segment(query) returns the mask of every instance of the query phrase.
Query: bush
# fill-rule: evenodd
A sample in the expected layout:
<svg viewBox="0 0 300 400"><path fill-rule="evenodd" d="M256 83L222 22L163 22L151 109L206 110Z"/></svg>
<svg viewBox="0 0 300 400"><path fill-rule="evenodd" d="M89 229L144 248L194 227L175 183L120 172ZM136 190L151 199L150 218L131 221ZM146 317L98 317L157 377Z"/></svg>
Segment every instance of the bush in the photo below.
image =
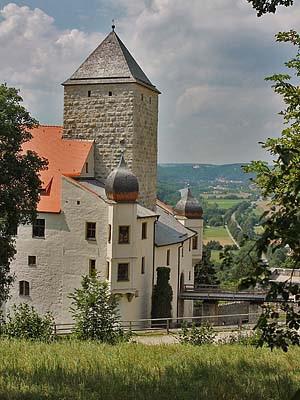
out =
<svg viewBox="0 0 300 400"><path fill-rule="evenodd" d="M229 336L218 341L218 344L228 344L233 345L233 344L249 346L258 346L259 336L258 332L253 332L249 333L241 331L239 331L236 335L234 334L229 335Z"/></svg>
<svg viewBox="0 0 300 400"><path fill-rule="evenodd" d="M53 334L53 330L54 320L52 314L47 312L44 316L40 316L34 308L25 303L23 303L18 305L19 306L14 305L11 312L8 313L6 322L3 325L2 334L9 338L13 338L31 340L36 340L48 342L52 340Z"/></svg>
<svg viewBox="0 0 300 400"><path fill-rule="evenodd" d="M172 288L169 283L170 275L170 267L157 267L157 282L153 289L152 300L152 309L151 314L152 318L170 318L172 315L172 303L173 293Z"/></svg>
<svg viewBox="0 0 300 400"><path fill-rule="evenodd" d="M210 344L214 343L214 342L216 335L213 330L212 326L208 324L204 324L199 327L196 327L195 324L192 324L191 328L188 328L186 324L182 324L182 330L179 334L179 342L182 344L190 344L199 346L200 345Z"/></svg>
<svg viewBox="0 0 300 400"><path fill-rule="evenodd" d="M74 333L77 338L83 340L95 340L106 343L111 344L129 340L130 335L125 333L120 324L117 309L117 296L110 293L108 282L99 280L96 276L84 276L81 283L81 287L68 296L72 299L72 305L71 309L75 322L75 328Z"/></svg>

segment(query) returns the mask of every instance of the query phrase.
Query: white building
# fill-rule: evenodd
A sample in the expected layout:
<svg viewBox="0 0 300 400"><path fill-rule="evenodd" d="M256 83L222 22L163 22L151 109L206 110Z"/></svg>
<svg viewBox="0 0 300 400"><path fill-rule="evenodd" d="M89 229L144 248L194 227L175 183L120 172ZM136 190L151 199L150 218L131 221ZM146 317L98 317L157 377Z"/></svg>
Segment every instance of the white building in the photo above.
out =
<svg viewBox="0 0 300 400"><path fill-rule="evenodd" d="M71 323L69 294L79 287L83 275L96 273L109 281L112 292L120 295L120 312L122 320L133 320L151 317L151 300L153 287L156 282L156 268L162 266L170 267L170 281L173 291L172 316L192 316L192 303L180 301L178 296L184 284L194 284L194 266L202 258L202 209L188 189L182 190L182 197L174 210L156 199L158 91L152 84L113 30L65 84L64 127L40 126L32 131L33 138L23 148L33 150L49 160L48 170L41 172L43 188L38 206L38 216L33 226L19 226L16 240L17 254L11 268L16 277L7 306L24 302L32 304L41 314L51 310L57 323Z"/></svg>

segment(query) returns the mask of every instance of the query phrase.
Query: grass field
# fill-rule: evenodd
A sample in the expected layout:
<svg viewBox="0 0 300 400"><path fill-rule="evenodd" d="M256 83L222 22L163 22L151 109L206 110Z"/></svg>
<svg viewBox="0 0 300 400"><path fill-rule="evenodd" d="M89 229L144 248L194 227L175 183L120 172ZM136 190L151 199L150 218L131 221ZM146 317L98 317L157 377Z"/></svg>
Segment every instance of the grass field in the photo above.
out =
<svg viewBox="0 0 300 400"><path fill-rule="evenodd" d="M116 400L151 400L155 399L190 400L290 400L300 385L300 348L291 349L287 354L280 351L273 351L247 346L228 345L195 347L179 345L149 346L130 344L119 345L114 347L92 343L60 342L48 345L26 342L0 341L0 396L1 400Z"/></svg>
<svg viewBox="0 0 300 400"><path fill-rule="evenodd" d="M213 240L219 241L222 245L231 244L229 245L233 244L233 243L226 230L225 227L221 226L222 227L205 227L204 232L204 243L205 245L208 241Z"/></svg>
<svg viewBox="0 0 300 400"><path fill-rule="evenodd" d="M229 199L219 198L217 199L207 199L207 201L209 205L216 204L220 207L218 208L228 209L245 200L246 199Z"/></svg>

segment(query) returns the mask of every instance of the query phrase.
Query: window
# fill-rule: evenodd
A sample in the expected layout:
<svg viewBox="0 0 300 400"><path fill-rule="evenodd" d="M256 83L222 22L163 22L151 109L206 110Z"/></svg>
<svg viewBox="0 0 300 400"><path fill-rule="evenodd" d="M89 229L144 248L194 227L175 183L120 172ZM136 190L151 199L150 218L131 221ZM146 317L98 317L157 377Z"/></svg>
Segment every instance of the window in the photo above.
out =
<svg viewBox="0 0 300 400"><path fill-rule="evenodd" d="M170 251L168 248L167 253L166 265L169 266L170 264Z"/></svg>
<svg viewBox="0 0 300 400"><path fill-rule="evenodd" d="M184 257L184 244L181 249L181 257Z"/></svg>
<svg viewBox="0 0 300 400"><path fill-rule="evenodd" d="M88 173L89 171L89 166L87 161L85 164L85 172Z"/></svg>
<svg viewBox="0 0 300 400"><path fill-rule="evenodd" d="M89 276L91 277L96 276L96 260L94 259L90 259L89 262Z"/></svg>
<svg viewBox="0 0 300 400"><path fill-rule="evenodd" d="M112 243L111 242L112 228L110 223L108 226L108 243Z"/></svg>
<svg viewBox="0 0 300 400"><path fill-rule="evenodd" d="M141 101L143 101L144 97L142 93L141 96Z"/></svg>
<svg viewBox="0 0 300 400"><path fill-rule="evenodd" d="M36 219L33 224L33 234L32 232L33 237L45 237L45 219Z"/></svg>
<svg viewBox="0 0 300 400"><path fill-rule="evenodd" d="M191 271L189 271L189 282L191 279Z"/></svg>
<svg viewBox="0 0 300 400"><path fill-rule="evenodd" d="M29 290L29 282L27 281L19 281L19 295L24 296L29 296L30 291Z"/></svg>
<svg viewBox="0 0 300 400"><path fill-rule="evenodd" d="M80 205L80 201L78 199L77 201L77 205Z"/></svg>
<svg viewBox="0 0 300 400"><path fill-rule="evenodd" d="M35 266L36 264L36 256L28 256L28 265L31 266Z"/></svg>
<svg viewBox="0 0 300 400"><path fill-rule="evenodd" d="M189 251L191 251L191 239L189 239Z"/></svg>
<svg viewBox="0 0 300 400"><path fill-rule="evenodd" d="M146 239L147 237L147 224L148 223L144 222L142 224L142 239Z"/></svg>
<svg viewBox="0 0 300 400"><path fill-rule="evenodd" d="M149 97L149 102L151 105L151 97Z"/></svg>
<svg viewBox="0 0 300 400"><path fill-rule="evenodd" d="M127 263L119 263L118 266L118 271L117 280L120 281L129 281L129 264Z"/></svg>
<svg viewBox="0 0 300 400"><path fill-rule="evenodd" d="M109 280L110 272L110 262L107 262L107 268L106 275L106 279Z"/></svg>
<svg viewBox="0 0 300 400"><path fill-rule="evenodd" d="M119 226L119 244L129 244L129 226Z"/></svg>
<svg viewBox="0 0 300 400"><path fill-rule="evenodd" d="M112 96L112 92L110 90L109 92L109 96Z"/></svg>
<svg viewBox="0 0 300 400"><path fill-rule="evenodd" d="M17 236L18 232L18 225L16 224L11 224L8 229L8 233L12 236Z"/></svg>
<svg viewBox="0 0 300 400"><path fill-rule="evenodd" d="M91 97L91 90L88 90L88 97Z"/></svg>
<svg viewBox="0 0 300 400"><path fill-rule="evenodd" d="M89 240L96 240L96 223L92 222L87 222L86 225L86 239Z"/></svg>
<svg viewBox="0 0 300 400"><path fill-rule="evenodd" d="M141 262L141 274L144 274L145 272L145 257L142 257Z"/></svg>
<svg viewBox="0 0 300 400"><path fill-rule="evenodd" d="M198 248L198 236L194 236L192 239L192 249L195 250Z"/></svg>

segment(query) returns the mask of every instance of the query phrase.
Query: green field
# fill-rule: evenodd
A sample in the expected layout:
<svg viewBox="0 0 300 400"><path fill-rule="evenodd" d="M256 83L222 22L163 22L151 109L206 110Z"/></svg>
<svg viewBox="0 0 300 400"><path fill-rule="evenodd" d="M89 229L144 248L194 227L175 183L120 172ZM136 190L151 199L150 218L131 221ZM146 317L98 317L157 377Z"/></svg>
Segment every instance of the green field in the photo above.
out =
<svg viewBox="0 0 300 400"><path fill-rule="evenodd" d="M240 203L246 199L229 199L219 198L217 199L207 199L207 201L209 205L216 204L220 207L218 208L226 209L226 210Z"/></svg>
<svg viewBox="0 0 300 400"><path fill-rule="evenodd" d="M204 232L204 243L206 243L211 240L215 240L218 241L223 245L229 244L233 244L233 243L226 230L225 227L221 226L223 227L205 227Z"/></svg>
<svg viewBox="0 0 300 400"><path fill-rule="evenodd" d="M115 346L69 341L64 341L52 344L37 344L32 342L4 341L0 342L0 400L151 400L155 399L206 400L290 400L300 385L300 348L293 348L287 353L265 349L257 349L251 346L225 345L215 345L196 347L185 345L169 345L149 346L133 344L126 344Z"/></svg>

